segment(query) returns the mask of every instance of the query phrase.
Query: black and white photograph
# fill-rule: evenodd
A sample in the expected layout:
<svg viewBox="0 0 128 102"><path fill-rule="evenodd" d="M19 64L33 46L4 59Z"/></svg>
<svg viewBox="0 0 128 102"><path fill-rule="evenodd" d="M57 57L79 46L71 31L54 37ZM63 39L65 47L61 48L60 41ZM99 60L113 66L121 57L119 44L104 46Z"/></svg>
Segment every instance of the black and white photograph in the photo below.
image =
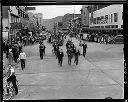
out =
<svg viewBox="0 0 128 102"><path fill-rule="evenodd" d="M116 4L105 3L107 4L64 5L33 5L29 6L21 5L1 5L1 17L2 53L3 61L2 59L3 67L3 100L33 100L76 99L124 99L124 48L123 23L125 23L124 19L123 10L124 5L120 3Z"/></svg>

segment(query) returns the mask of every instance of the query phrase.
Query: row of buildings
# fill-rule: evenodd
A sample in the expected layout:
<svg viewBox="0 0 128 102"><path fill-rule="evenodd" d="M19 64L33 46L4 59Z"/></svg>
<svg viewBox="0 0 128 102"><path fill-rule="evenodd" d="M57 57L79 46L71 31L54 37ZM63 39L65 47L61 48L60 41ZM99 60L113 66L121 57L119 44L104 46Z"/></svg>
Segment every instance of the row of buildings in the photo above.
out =
<svg viewBox="0 0 128 102"><path fill-rule="evenodd" d="M35 14L29 11L32 10L30 7L24 6L2 6L2 36L5 38L17 38L15 37L22 35L20 34L25 35L29 32L33 32L33 34L36 30L40 30L42 27L42 14L40 13ZM34 7L33 11L35 9Z"/></svg>
<svg viewBox="0 0 128 102"><path fill-rule="evenodd" d="M114 33L122 33L123 25L123 4L113 4L111 5L83 5L81 9L81 14L67 14L63 16L62 21L63 26L63 30L71 30L69 31L77 33L82 32L100 32L102 31Z"/></svg>

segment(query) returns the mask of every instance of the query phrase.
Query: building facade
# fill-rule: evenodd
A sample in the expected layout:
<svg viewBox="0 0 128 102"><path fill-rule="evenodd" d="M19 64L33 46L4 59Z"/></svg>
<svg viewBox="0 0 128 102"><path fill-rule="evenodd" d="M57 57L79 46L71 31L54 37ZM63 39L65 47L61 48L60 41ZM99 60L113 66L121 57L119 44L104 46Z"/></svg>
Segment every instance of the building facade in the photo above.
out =
<svg viewBox="0 0 128 102"><path fill-rule="evenodd" d="M10 38L15 37L17 32L21 29L20 19L18 14L18 10L17 10L16 6L2 6L2 29L3 37L8 36L8 38Z"/></svg>
<svg viewBox="0 0 128 102"><path fill-rule="evenodd" d="M121 28L123 28L123 4L112 4L114 5L110 5L106 7L102 8L98 10L95 10L93 13L93 22L91 22L91 12L89 15L90 20L89 24L90 28L118 28L116 29Z"/></svg>
<svg viewBox="0 0 128 102"><path fill-rule="evenodd" d="M81 23L82 27L89 27L89 14L88 5L83 5L81 11Z"/></svg>
<svg viewBox="0 0 128 102"><path fill-rule="evenodd" d="M25 6L2 6L2 29L3 37L8 36L8 38L18 38L16 37L21 35L19 35L20 33L18 32L24 31L24 28L28 26L28 22L29 20L27 12L25 10Z"/></svg>

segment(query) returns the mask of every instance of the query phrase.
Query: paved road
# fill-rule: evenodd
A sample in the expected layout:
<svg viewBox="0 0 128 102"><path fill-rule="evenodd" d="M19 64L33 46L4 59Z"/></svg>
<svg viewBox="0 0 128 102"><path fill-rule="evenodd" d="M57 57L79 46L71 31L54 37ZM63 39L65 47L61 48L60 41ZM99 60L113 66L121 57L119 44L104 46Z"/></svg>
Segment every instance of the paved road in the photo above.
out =
<svg viewBox="0 0 128 102"><path fill-rule="evenodd" d="M26 69L22 71L20 67L20 64L19 66L16 70L17 76L18 81L19 79L20 86L19 90L20 90L18 95L13 97L13 100L26 100L30 99L34 100L43 99L87 99L101 98L102 99L108 96L110 96L115 99L123 99L124 97L123 92L124 94L124 88L123 84L124 76L123 57L123 53L122 49L123 45L117 45L119 44L113 45L108 45L96 43L87 43L88 45L87 53L86 58L80 56L79 61L79 65L76 66L73 62L71 66L70 67L67 63L67 57L66 52L64 57L63 66L61 67L58 65L57 60L54 55L52 55L51 49L52 49L51 45L45 42L46 46L46 55L44 56L44 60L40 60L39 56L38 47L39 45L37 44L33 46L28 46L24 48L25 51L27 55ZM78 47L78 40L74 39L73 40L74 44ZM65 43L63 47L64 53L66 50Z"/></svg>

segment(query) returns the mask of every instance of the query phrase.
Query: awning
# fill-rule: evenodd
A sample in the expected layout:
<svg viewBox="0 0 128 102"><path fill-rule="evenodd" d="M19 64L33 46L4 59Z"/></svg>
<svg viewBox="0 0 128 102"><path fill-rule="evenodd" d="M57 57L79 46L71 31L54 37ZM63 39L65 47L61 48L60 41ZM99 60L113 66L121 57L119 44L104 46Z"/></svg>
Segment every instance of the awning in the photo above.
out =
<svg viewBox="0 0 128 102"><path fill-rule="evenodd" d="M88 30L99 30L97 31L102 30L109 30L107 31L112 30L123 30L123 28L90 28L84 27L81 29Z"/></svg>

